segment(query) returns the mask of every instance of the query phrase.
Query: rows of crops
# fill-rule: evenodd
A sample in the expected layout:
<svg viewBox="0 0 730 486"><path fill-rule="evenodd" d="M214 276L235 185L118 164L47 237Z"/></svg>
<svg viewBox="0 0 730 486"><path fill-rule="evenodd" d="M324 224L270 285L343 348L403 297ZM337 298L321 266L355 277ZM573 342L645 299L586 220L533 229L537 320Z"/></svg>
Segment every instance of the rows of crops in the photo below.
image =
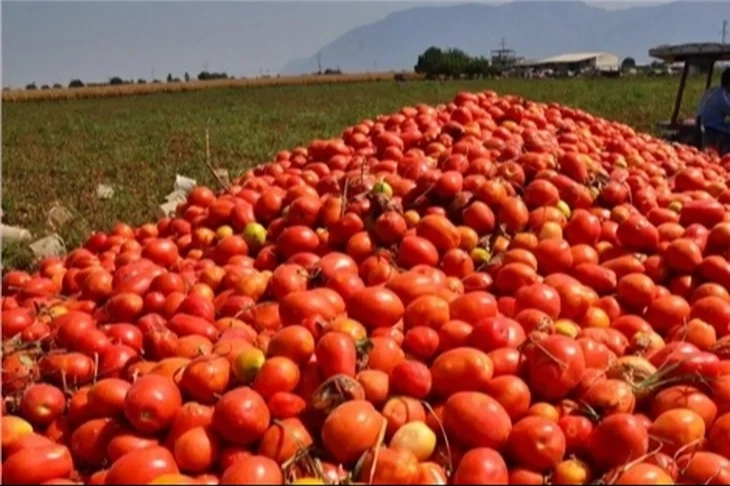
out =
<svg viewBox="0 0 730 486"><path fill-rule="evenodd" d="M235 88L265 86L288 86L334 84L390 81L394 79L395 74L387 72L377 73L312 75L225 79L202 81L171 82L163 83L159 82L139 84L128 83L124 84L87 86L76 88L63 88L23 90L19 89L2 91L2 101L7 102L51 101L121 97L167 93L176 93L198 91L208 89ZM404 79L410 78L406 75Z"/></svg>
<svg viewBox="0 0 730 486"><path fill-rule="evenodd" d="M729 484L730 472L730 159L661 141L573 108L485 92L461 93L446 105L409 107L346 128L341 137L278 153L274 161L249 171L223 191L195 186L173 217L135 227L120 222L108 233L98 232L64 258L45 258L36 273L10 271L2 279L2 480L8 484L588 484Z"/></svg>

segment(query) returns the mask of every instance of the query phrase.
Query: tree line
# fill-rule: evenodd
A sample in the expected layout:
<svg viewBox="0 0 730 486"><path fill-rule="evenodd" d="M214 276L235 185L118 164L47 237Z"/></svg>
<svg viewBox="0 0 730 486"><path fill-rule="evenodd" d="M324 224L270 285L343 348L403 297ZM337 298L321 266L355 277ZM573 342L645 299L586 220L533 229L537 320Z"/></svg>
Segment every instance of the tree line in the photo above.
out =
<svg viewBox="0 0 730 486"><path fill-rule="evenodd" d="M428 79L464 79L493 78L501 75L504 69L509 67L494 64L484 56L472 56L460 49L456 48L443 49L432 46L418 56L414 71ZM118 76L113 76L105 83L85 83L80 79L73 79L68 84L68 88L80 88L86 86L144 84L149 82L143 78L126 80ZM198 81L205 81L223 79L233 79L225 72L211 72L204 70L197 75ZM59 89L64 87L59 83L49 85L45 84L39 87L34 82L26 85L26 89L30 90L41 89ZM637 67L634 58L627 57L621 64L621 69L625 70ZM335 69L328 69L314 73L314 75L322 75L343 74L339 67ZM174 77L171 73L166 76L165 82L170 83L182 82L180 78ZM185 82L189 82L192 78L186 71L183 78ZM152 79L151 83L163 83L158 79ZM397 73L396 77L403 76L403 73Z"/></svg>
<svg viewBox="0 0 730 486"><path fill-rule="evenodd" d="M119 76L114 76L109 78L108 82L104 83L86 83L77 78L71 80L66 87L71 88L82 88L88 86L119 85L138 84L145 84L149 81L143 78L133 79L125 79ZM203 70L197 76L197 80L204 81L232 78L225 72L211 72ZM60 89L64 86L57 82L53 85L45 84L39 87L34 81L26 85L25 89L29 90L44 89ZM170 72L166 77L165 82L170 83L182 82L180 78L174 77ZM186 72L183 77L185 82L189 82L191 79L190 73ZM150 83L159 84L164 81L157 79L153 79Z"/></svg>
<svg viewBox="0 0 730 486"><path fill-rule="evenodd" d="M472 56L457 48L443 49L431 46L418 57L414 70L417 74L421 74L430 79L444 78L451 79L469 78L470 79L495 77L501 75L501 68L492 64L485 56Z"/></svg>

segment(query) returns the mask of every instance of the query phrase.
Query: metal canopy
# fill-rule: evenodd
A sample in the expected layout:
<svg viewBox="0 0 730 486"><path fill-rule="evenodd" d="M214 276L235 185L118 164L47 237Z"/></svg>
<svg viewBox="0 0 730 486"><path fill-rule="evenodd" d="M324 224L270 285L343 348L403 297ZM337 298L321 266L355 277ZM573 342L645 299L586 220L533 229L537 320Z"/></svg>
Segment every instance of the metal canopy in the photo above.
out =
<svg viewBox="0 0 730 486"><path fill-rule="evenodd" d="M730 44L714 43L687 43L689 44L666 45L662 45L649 50L649 55L668 63L683 62L695 60L730 61Z"/></svg>
<svg viewBox="0 0 730 486"><path fill-rule="evenodd" d="M687 43L689 44L662 45L649 50L649 55L668 63L675 63L679 62L684 63L680 83L670 121L662 124L666 128L677 130L682 128L683 124L678 121L684 91L691 64L704 64L709 68L706 79L705 88L707 89L711 86L715 62L720 61L730 61L730 44L718 43Z"/></svg>

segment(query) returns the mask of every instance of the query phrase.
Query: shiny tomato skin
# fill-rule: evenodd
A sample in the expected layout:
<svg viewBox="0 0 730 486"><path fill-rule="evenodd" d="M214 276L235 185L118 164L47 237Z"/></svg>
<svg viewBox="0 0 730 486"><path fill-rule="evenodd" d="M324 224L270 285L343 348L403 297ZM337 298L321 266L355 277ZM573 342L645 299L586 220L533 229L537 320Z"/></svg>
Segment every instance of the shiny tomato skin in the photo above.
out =
<svg viewBox="0 0 730 486"><path fill-rule="evenodd" d="M67 478L74 467L72 457L68 448L59 444L50 444L37 447L20 450L3 461L2 468L2 476L3 484L36 484L55 479Z"/></svg>
<svg viewBox="0 0 730 486"><path fill-rule="evenodd" d="M106 475L105 484L145 484L164 474L178 474L179 471L172 453L166 448L159 446L149 448L134 450L124 455L112 464Z"/></svg>
<svg viewBox="0 0 730 486"><path fill-rule="evenodd" d="M483 390L493 377L494 367L490 357L484 352L478 349L469 347L458 347L449 350L437 356L431 367L431 372L433 391L436 395L446 398L458 392Z"/></svg>
<svg viewBox="0 0 730 486"><path fill-rule="evenodd" d="M649 433L646 427L637 416L625 413L618 413L604 418L592 431L587 444L587 450L594 463L599 467L607 469L620 466L626 462L642 457L649 450Z"/></svg>
<svg viewBox="0 0 730 486"><path fill-rule="evenodd" d="M224 471L220 479L220 485L226 485L253 484L251 485L283 484L283 475L279 466L274 460L260 455L249 455L238 460Z"/></svg>
<svg viewBox="0 0 730 486"><path fill-rule="evenodd" d="M363 400L351 400L340 405L331 412L325 420L321 429L321 438L325 449L333 459L340 463L346 464L355 463L364 452L375 446L385 421L384 417L373 407L371 403Z"/></svg>
<svg viewBox="0 0 730 486"><path fill-rule="evenodd" d="M556 467L564 457L566 450L566 438L558 424L547 418L538 416L527 416L514 424L507 443L507 451L515 462L533 471L542 472L549 471Z"/></svg>
<svg viewBox="0 0 730 486"><path fill-rule="evenodd" d="M461 459L452 479L454 484L509 484L509 476L507 466L502 456L496 450L484 447L472 449L465 453Z"/></svg>
<svg viewBox="0 0 730 486"><path fill-rule="evenodd" d="M354 377L357 370L357 350L354 342L351 336L342 332L335 331L325 333L318 341L315 348L315 354L323 379L326 379L337 374L344 374L348 376Z"/></svg>
<svg viewBox="0 0 730 486"><path fill-rule="evenodd" d="M390 327L396 324L403 316L405 312L405 306L397 294L387 288L381 287L366 287L353 295L348 299L347 306L349 315L367 327L371 329L382 327Z"/></svg>
<svg viewBox="0 0 730 486"><path fill-rule="evenodd" d="M585 358L579 345L571 338L560 335L554 335L546 338L533 348L526 352L527 356L528 384L537 397L549 400L553 400L562 398L572 391L579 382L586 368Z"/></svg>
<svg viewBox="0 0 730 486"><path fill-rule="evenodd" d="M220 437L232 443L245 446L254 443L264 434L270 423L270 413L263 398L255 391L248 387L239 387L229 391L222 396L215 406L212 418L212 427Z"/></svg>
<svg viewBox="0 0 730 486"><path fill-rule="evenodd" d="M154 433L161 431L170 425L177 411L182 405L182 396L179 389L172 379L157 375L146 375L137 379L127 392L124 404L124 413L126 418L135 429L141 432Z"/></svg>
<svg viewBox="0 0 730 486"><path fill-rule="evenodd" d="M512 422L508 414L502 405L490 396L480 392L465 391L452 394L445 403L443 414L443 425L446 432L460 443L472 447L487 447L499 450L506 444L512 429Z"/></svg>

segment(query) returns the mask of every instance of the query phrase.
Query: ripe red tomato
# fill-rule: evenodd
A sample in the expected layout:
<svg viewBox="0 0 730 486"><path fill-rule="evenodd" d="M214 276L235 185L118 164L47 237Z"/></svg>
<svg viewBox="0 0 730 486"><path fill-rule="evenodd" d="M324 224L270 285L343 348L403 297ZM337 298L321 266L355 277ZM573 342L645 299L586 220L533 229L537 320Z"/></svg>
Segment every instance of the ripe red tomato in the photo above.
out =
<svg viewBox="0 0 730 486"><path fill-rule="evenodd" d="M68 448L59 444L49 444L36 447L21 449L5 459L2 465L2 476L4 484L40 484L51 480L68 478L74 468L72 456Z"/></svg>
<svg viewBox="0 0 730 486"><path fill-rule="evenodd" d="M208 404L214 403L219 395L227 390L231 376L231 365L229 360L224 357L218 356L211 355L198 357L185 366L180 377L179 382L180 389L188 396L201 403Z"/></svg>
<svg viewBox="0 0 730 486"><path fill-rule="evenodd" d="M321 432L322 443L327 451L335 461L345 464L351 464L358 460L363 453L371 448L376 444L382 428L386 425L383 416L375 410L370 403L362 400L355 400L343 403L333 410L324 421Z"/></svg>
<svg viewBox="0 0 730 486"><path fill-rule="evenodd" d="M158 477L167 474L178 474L179 472L174 456L168 449L158 446L147 448L134 450L122 456L112 464L105 476L105 484L146 484Z"/></svg>
<svg viewBox="0 0 730 486"><path fill-rule="evenodd" d="M226 485L250 484L254 485L279 484L284 484L283 474L278 464L273 459L258 455L249 455L238 460L225 470L221 476L219 484Z"/></svg>
<svg viewBox="0 0 730 486"><path fill-rule="evenodd" d="M506 447L509 455L516 463L533 471L542 472L553 470L562 460L566 451L566 438L558 424L547 418L538 416L527 416L515 423L511 431Z"/></svg>
<svg viewBox="0 0 730 486"><path fill-rule="evenodd" d="M215 406L212 418L212 426L218 435L231 443L246 446L256 442L264 433L270 424L270 413L263 398L255 391L248 387L239 387L229 391L220 398Z"/></svg>
<svg viewBox="0 0 730 486"><path fill-rule="evenodd" d="M176 412L182 405L182 397L179 389L171 379L158 375L149 374L138 378L130 388L125 396L124 409L124 414L128 421L136 430L146 433L155 433L163 430L171 424Z"/></svg>
<svg viewBox="0 0 730 486"><path fill-rule="evenodd" d="M493 374L493 363L487 354L477 349L468 347L457 347L441 354L435 359L431 367L431 371L433 391L436 395L446 398L460 391L472 391L483 390L492 378Z"/></svg>
<svg viewBox="0 0 730 486"><path fill-rule="evenodd" d="M99 381L89 389L88 398L88 406L93 415L99 417L115 417L123 414L126 395L131 386L130 382L117 378L107 378Z"/></svg>
<svg viewBox="0 0 730 486"><path fill-rule="evenodd" d="M649 445L649 431L636 416L625 413L618 413L604 418L593 430L588 440L587 451L590 456L597 466L605 470L620 466L631 460L637 459L647 453Z"/></svg>
<svg viewBox="0 0 730 486"><path fill-rule="evenodd" d="M338 374L343 374L354 377L356 373L357 361L357 352L355 344L351 336L341 332L327 332L321 337L316 346L315 353L322 377L325 379Z"/></svg>
<svg viewBox="0 0 730 486"><path fill-rule="evenodd" d="M347 302L348 315L370 328L386 327L390 327L397 323L403 316L405 312L405 308L403 303L400 299L393 291L383 287L366 287L353 295Z"/></svg>
<svg viewBox="0 0 730 486"><path fill-rule="evenodd" d="M58 388L51 385L40 383L36 383L27 388L24 392L20 401L20 414L27 420L33 424L40 426L47 426L57 418L65 411L66 403L66 399L62 391Z"/></svg>
<svg viewBox="0 0 730 486"><path fill-rule="evenodd" d="M501 455L496 450L485 447L473 448L466 452L459 462L453 477L453 484L509 484L509 475L506 463Z"/></svg>
<svg viewBox="0 0 730 486"><path fill-rule="evenodd" d="M263 435L258 446L258 454L265 457L272 459L281 465L303 448L310 447L313 443L313 439L304 425L298 418L289 418L281 421L282 422L272 424Z"/></svg>
<svg viewBox="0 0 730 486"><path fill-rule="evenodd" d="M510 417L500 403L488 395L478 392L463 391L451 395L446 402L443 413L443 425L447 433L463 445L470 447L487 447L499 450L505 445L512 429L512 423Z"/></svg>

